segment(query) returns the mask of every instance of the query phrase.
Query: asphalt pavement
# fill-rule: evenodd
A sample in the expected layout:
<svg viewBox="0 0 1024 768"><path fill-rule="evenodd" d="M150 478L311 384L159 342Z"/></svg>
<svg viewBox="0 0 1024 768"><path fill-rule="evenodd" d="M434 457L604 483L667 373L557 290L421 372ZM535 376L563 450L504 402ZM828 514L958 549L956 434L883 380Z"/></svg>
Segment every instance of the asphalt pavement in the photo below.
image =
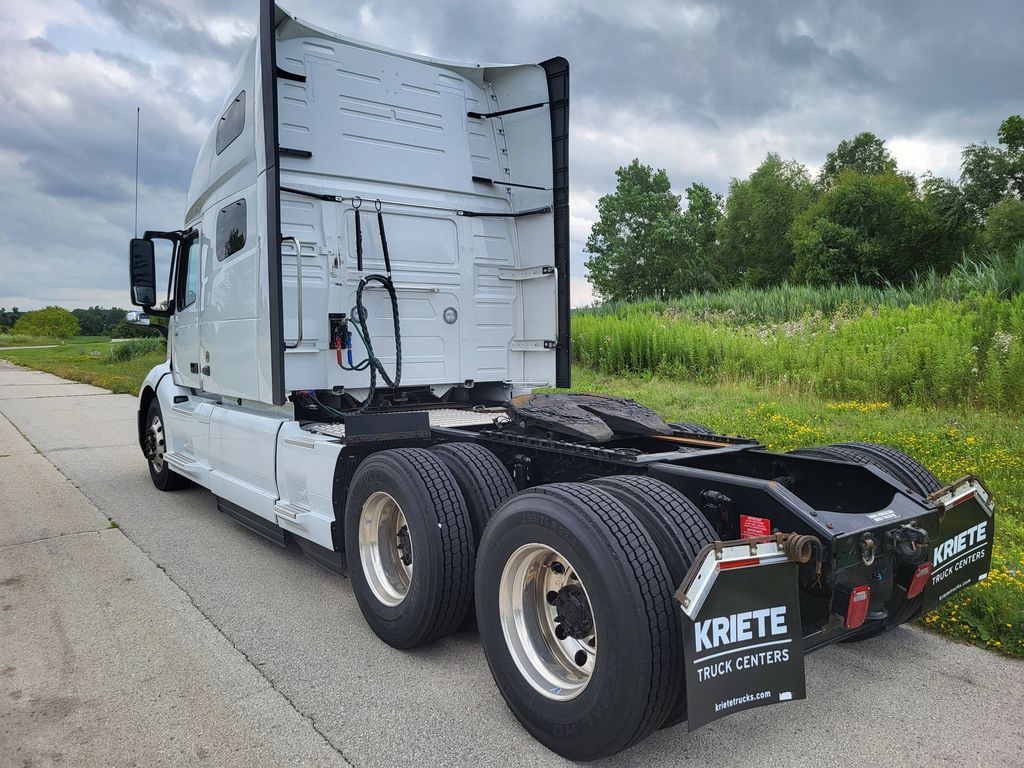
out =
<svg viewBox="0 0 1024 768"><path fill-rule="evenodd" d="M469 631L409 653L383 645L365 625L346 580L315 565L294 549L281 549L245 530L217 511L212 496L202 488L164 494L153 488L135 436L136 398L0 364L0 766L313 765L547 765L566 764L530 738L509 713L492 681L476 635ZM823 650L807 658L807 700L740 713L688 735L685 726L665 730L605 763L618 765L811 766L1024 766L1021 695L1024 686L1024 664L908 627L882 637Z"/></svg>

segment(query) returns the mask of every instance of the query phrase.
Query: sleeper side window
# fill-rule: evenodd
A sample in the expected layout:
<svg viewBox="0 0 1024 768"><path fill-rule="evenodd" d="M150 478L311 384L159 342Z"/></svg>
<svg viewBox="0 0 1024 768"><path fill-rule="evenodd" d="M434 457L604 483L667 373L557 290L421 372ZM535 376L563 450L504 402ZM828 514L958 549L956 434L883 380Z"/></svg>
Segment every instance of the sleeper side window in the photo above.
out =
<svg viewBox="0 0 1024 768"><path fill-rule="evenodd" d="M217 260L222 261L244 248L246 240L247 222L247 213L246 202L244 198L232 203L219 211L217 219L216 233Z"/></svg>
<svg viewBox="0 0 1024 768"><path fill-rule="evenodd" d="M234 99L218 122L216 140L216 154L220 154L243 132L245 119L245 91L243 90Z"/></svg>

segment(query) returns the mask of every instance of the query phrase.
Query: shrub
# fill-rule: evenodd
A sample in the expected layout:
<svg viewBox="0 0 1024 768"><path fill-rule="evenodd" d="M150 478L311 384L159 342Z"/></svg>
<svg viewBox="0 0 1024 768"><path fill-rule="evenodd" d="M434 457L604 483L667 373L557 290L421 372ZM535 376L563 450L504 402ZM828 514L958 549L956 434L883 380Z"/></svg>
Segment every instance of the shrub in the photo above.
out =
<svg viewBox="0 0 1024 768"><path fill-rule="evenodd" d="M63 308L55 306L50 306L43 309L26 313L20 316L13 328L15 333L36 336L46 336L64 339L70 339L79 334L79 323L76 317L69 311Z"/></svg>
<svg viewBox="0 0 1024 768"><path fill-rule="evenodd" d="M162 352L165 347L163 338L138 338L112 344L111 359L117 362L126 362L156 352Z"/></svg>

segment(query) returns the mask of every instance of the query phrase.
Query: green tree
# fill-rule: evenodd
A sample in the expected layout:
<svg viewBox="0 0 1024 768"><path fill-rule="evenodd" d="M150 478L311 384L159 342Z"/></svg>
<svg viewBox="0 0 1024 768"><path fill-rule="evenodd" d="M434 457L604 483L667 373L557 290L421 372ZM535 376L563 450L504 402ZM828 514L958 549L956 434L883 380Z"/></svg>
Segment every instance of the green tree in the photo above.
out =
<svg viewBox="0 0 1024 768"><path fill-rule="evenodd" d="M731 285L741 281L756 286L775 284L785 279L793 263L793 253L788 234L792 222L813 200L814 190L806 168L794 160L784 161L777 153L770 153L747 180L732 179L724 213L718 225L719 249L724 282Z"/></svg>
<svg viewBox="0 0 1024 768"><path fill-rule="evenodd" d="M687 207L676 220L678 233L675 239L675 248L670 251L666 282L666 295L677 296L696 291L708 291L719 287L721 272L718 257L717 225L722 216L723 201L722 195L713 192L703 184L693 183L685 192Z"/></svg>
<svg viewBox="0 0 1024 768"><path fill-rule="evenodd" d="M951 253L947 251L937 256L937 245L941 239L942 224L920 198L906 177L892 171L872 176L848 169L840 175L832 189L821 197L794 222L791 233L795 258L792 273L793 280L822 285L858 281L871 283L911 281L918 272L932 265L941 270L949 266Z"/></svg>
<svg viewBox="0 0 1024 768"><path fill-rule="evenodd" d="M679 197L671 192L671 184L664 170L655 170L636 159L616 171L617 183L615 192L601 197L597 205L599 219L592 227L585 248L590 255L585 264L597 294L605 300L634 300L647 296L664 296L667 292L665 279L681 243Z"/></svg>
<svg viewBox="0 0 1024 768"><path fill-rule="evenodd" d="M950 179L934 176L929 173L923 177L921 187L925 208L934 217L936 229L935 248L940 261L952 261L974 246L978 238L978 227L962 189Z"/></svg>
<svg viewBox="0 0 1024 768"><path fill-rule="evenodd" d="M884 141L871 132L864 131L850 139L841 141L835 150L827 154L818 179L819 187L824 190L830 190L844 170L852 170L867 175L874 175L886 173L895 173L897 169L896 161L886 147Z"/></svg>
<svg viewBox="0 0 1024 768"><path fill-rule="evenodd" d="M1004 120L997 131L997 137L1002 147L990 145L986 143L966 145L961 154L961 183L969 208L978 220L983 220L991 208L1008 195L1024 200L1024 119L1019 115L1013 115Z"/></svg>
<svg viewBox="0 0 1024 768"><path fill-rule="evenodd" d="M986 239L991 248L1007 258L1012 258L1018 244L1024 243L1024 201L1010 196L996 204L989 210L985 226Z"/></svg>
<svg viewBox="0 0 1024 768"><path fill-rule="evenodd" d="M55 306L50 306L43 309L23 314L14 325L14 332L20 334L55 337L62 339L70 339L79 334L79 322L71 312L63 308Z"/></svg>

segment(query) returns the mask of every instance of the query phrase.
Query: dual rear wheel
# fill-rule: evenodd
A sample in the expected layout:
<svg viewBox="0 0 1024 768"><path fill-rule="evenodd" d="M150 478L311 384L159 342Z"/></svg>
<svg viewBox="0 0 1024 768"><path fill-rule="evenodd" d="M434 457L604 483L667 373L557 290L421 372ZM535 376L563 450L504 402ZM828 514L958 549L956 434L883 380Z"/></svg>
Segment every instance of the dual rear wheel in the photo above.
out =
<svg viewBox="0 0 1024 768"><path fill-rule="evenodd" d="M364 459L350 485L345 524L346 549L355 596L370 626L386 643L405 649L440 638L460 627L474 603L481 641L492 674L511 711L538 740L565 757L587 760L612 754L685 717L680 627L672 594L699 549L715 535L702 514L672 487L647 477L623 476L586 483L552 484L517 493L507 470L491 452L474 444L457 443L431 448L386 450Z"/></svg>

